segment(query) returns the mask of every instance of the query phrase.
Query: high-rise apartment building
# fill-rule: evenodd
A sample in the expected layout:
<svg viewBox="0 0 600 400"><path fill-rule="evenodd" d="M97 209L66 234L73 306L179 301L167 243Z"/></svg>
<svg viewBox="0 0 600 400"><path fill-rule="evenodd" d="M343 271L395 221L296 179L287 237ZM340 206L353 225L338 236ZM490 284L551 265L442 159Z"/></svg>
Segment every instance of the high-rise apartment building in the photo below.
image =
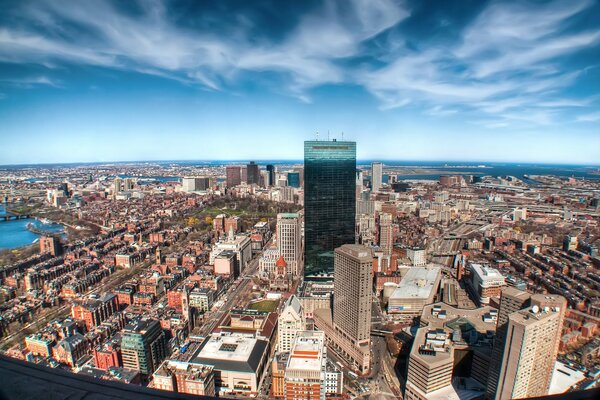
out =
<svg viewBox="0 0 600 400"><path fill-rule="evenodd" d="M241 167L239 166L226 166L226 183L227 187L233 187L241 184L242 180L241 173Z"/></svg>
<svg viewBox="0 0 600 400"><path fill-rule="evenodd" d="M372 166L372 190L373 192L377 192L381 189L382 183L382 178L383 164L380 162L373 162L371 168Z"/></svg>
<svg viewBox="0 0 600 400"><path fill-rule="evenodd" d="M277 244L279 253L284 259L287 264L288 272L292 275L297 278L302 271L302 261L303 257L302 248L301 225L301 219L299 213L282 213L277 215Z"/></svg>
<svg viewBox="0 0 600 400"><path fill-rule="evenodd" d="M260 177L259 166L253 161L252 161L246 166L247 172L247 182L249 185L253 184L260 185Z"/></svg>
<svg viewBox="0 0 600 400"><path fill-rule="evenodd" d="M362 373L366 373L369 369L370 363L370 345L371 311L372 298L371 294L372 276L372 254L370 248L360 245L348 244L335 249L334 286L334 293L333 310L328 309L314 310L315 325L325 332L329 346L348 363L350 367Z"/></svg>
<svg viewBox="0 0 600 400"><path fill-rule="evenodd" d="M161 327L159 321L148 318L142 318L134 322L125 326L122 333L122 341L121 346L123 365L126 368L139 371L143 374L150 375L168 355L166 336Z"/></svg>
<svg viewBox="0 0 600 400"><path fill-rule="evenodd" d="M562 327L561 315L565 312L556 306L552 307L533 305L526 309L510 314L508 322L504 351L495 399L499 400L542 396L548 394L553 368L557 358L552 356L559 340Z"/></svg>
<svg viewBox="0 0 600 400"><path fill-rule="evenodd" d="M326 358L325 337L324 332L318 331L300 331L296 337L288 359L284 375L284 398L287 400L324 400L326 393L325 379L327 356Z"/></svg>
<svg viewBox="0 0 600 400"><path fill-rule="evenodd" d="M304 165L305 245L305 264L304 275L307 280L323 278L330 279L333 273L334 249L344 244L350 244L355 242L355 210L356 206L355 189L356 157L356 142L338 141L304 141Z"/></svg>

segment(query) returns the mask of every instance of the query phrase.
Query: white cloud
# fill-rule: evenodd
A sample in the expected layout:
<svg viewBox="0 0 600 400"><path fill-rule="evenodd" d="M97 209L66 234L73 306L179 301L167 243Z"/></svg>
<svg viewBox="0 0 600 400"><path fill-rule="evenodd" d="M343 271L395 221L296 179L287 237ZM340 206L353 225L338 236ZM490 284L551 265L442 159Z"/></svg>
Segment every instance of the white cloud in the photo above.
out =
<svg viewBox="0 0 600 400"><path fill-rule="evenodd" d="M592 113L586 114L581 115L577 117L577 121L582 122L593 122L600 121L600 111Z"/></svg>

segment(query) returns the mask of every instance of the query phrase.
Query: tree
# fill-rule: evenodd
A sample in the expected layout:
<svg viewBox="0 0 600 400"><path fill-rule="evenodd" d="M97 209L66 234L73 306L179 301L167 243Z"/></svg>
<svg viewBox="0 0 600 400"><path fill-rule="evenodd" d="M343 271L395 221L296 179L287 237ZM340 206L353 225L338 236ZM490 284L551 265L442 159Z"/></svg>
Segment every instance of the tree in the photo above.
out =
<svg viewBox="0 0 600 400"><path fill-rule="evenodd" d="M193 227L199 224L200 221L199 221L197 217L191 216L193 217L189 217L187 221L187 226L192 227Z"/></svg>

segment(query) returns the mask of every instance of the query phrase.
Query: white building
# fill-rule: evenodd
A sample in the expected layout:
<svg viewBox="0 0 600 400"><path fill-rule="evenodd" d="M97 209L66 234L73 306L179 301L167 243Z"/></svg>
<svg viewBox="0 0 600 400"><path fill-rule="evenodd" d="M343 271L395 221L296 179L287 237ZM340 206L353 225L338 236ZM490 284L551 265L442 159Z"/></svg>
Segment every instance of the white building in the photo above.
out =
<svg viewBox="0 0 600 400"><path fill-rule="evenodd" d="M433 303L439 287L441 279L441 269L438 267L425 268L419 267L414 267L409 269L407 273L402 279L400 283L389 298L388 307L388 312L392 314L397 314L404 315L410 318L420 315L425 305Z"/></svg>
<svg viewBox="0 0 600 400"><path fill-rule="evenodd" d="M474 263L469 265L471 273L471 281L472 289L480 304L485 305L489 304L490 298L500 296L501 290L506 284L505 277L496 269L478 264Z"/></svg>
<svg viewBox="0 0 600 400"><path fill-rule="evenodd" d="M382 176L383 164L379 162L376 162L372 163L372 190L373 192L377 192L381 189L382 183Z"/></svg>
<svg viewBox="0 0 600 400"><path fill-rule="evenodd" d="M215 373L215 383L219 392L224 393L232 393L243 396L257 395L259 388L259 384L265 369L268 358L268 342L260 339L232 334L213 334L203 342L198 352L192 359L192 363L212 366Z"/></svg>
<svg viewBox="0 0 600 400"><path fill-rule="evenodd" d="M244 272L243 271L252 258L251 238L246 234L242 234L234 235L232 231L230 231L227 238L214 244L209 258L209 262L212 266L216 257L223 251L230 250L236 253L237 259L239 264L240 272Z"/></svg>
<svg viewBox="0 0 600 400"><path fill-rule="evenodd" d="M424 249L418 248L410 248L408 249L407 250L407 257L412 261L412 265L415 267L421 267L426 265L426 253Z"/></svg>
<svg viewBox="0 0 600 400"><path fill-rule="evenodd" d="M283 352L290 352L294 342L298 332L306 329L306 319L302 307L298 298L294 294L287 301L283 310L279 316L278 323L278 351Z"/></svg>

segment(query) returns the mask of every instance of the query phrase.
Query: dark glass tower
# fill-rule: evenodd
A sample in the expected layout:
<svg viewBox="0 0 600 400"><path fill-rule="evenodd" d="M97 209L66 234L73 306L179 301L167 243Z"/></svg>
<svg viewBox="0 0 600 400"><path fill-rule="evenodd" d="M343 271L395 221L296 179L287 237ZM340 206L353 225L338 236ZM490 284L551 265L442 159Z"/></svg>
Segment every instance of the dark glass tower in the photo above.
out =
<svg viewBox="0 0 600 400"><path fill-rule="evenodd" d="M268 180L267 185L270 186L274 186L275 184L275 166L270 164L266 166L266 169L268 173Z"/></svg>
<svg viewBox="0 0 600 400"><path fill-rule="evenodd" d="M258 165L253 161L251 161L247 166L247 182L250 186L250 184L254 184L259 185L260 183L260 174Z"/></svg>
<svg viewBox="0 0 600 400"><path fill-rule="evenodd" d="M355 240L355 214L356 202L355 198L356 148L356 142L334 141L304 141L304 162L305 248L305 266L304 275L306 280L333 278L334 249L344 244L353 244Z"/></svg>

